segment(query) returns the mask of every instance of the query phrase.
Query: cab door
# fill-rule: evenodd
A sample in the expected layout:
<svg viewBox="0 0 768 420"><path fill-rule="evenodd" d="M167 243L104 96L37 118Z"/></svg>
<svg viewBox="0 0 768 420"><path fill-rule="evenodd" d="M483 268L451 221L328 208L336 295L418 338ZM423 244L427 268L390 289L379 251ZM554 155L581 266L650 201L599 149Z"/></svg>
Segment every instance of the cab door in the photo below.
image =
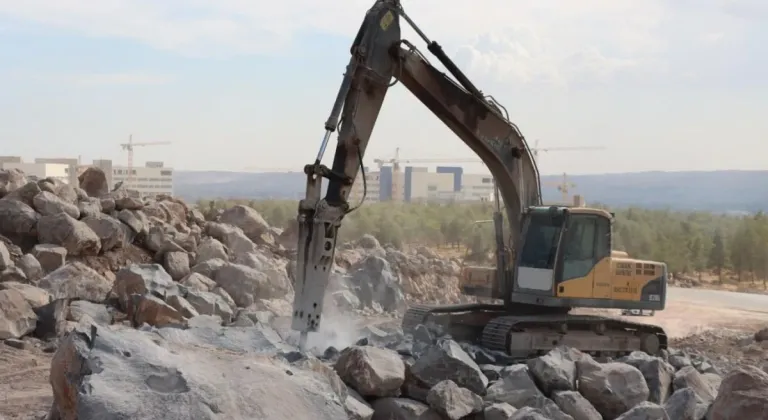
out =
<svg viewBox="0 0 768 420"><path fill-rule="evenodd" d="M560 250L559 266L557 272L557 296L567 298L593 298L593 293L594 274L593 269L597 263L596 246L597 223L598 217L591 214L577 214L569 214L567 229Z"/></svg>
<svg viewBox="0 0 768 420"><path fill-rule="evenodd" d="M597 263L593 271L593 292L592 297L598 299L612 299L612 290L613 261L611 256L612 252L612 237L611 220L604 217L597 217L595 250Z"/></svg>

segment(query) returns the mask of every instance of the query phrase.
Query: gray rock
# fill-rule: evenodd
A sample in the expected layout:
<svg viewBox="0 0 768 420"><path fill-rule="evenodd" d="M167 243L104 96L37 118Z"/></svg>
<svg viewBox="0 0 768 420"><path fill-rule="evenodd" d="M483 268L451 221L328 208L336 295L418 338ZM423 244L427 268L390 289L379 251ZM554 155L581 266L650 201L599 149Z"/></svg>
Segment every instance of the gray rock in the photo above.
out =
<svg viewBox="0 0 768 420"><path fill-rule="evenodd" d="M197 256L194 262L196 265L212 259L220 259L226 262L229 258L226 248L221 242L216 239L208 236L207 238L203 239L197 250Z"/></svg>
<svg viewBox="0 0 768 420"><path fill-rule="evenodd" d="M446 380L440 382L431 389L427 396L427 402L430 407L450 420L457 420L474 413L480 412L483 408L483 401L481 397L467 389L461 388L451 380Z"/></svg>
<svg viewBox="0 0 768 420"><path fill-rule="evenodd" d="M213 278L218 271L223 267L229 264L227 261L219 259L211 259L195 265L191 268L192 272L201 274L209 278Z"/></svg>
<svg viewBox="0 0 768 420"><path fill-rule="evenodd" d="M287 290L281 290L270 283L270 279L265 273L244 265L236 264L227 264L217 270L213 278L215 282L225 290L228 294L232 296L235 302L238 307L247 307L254 303L260 299L268 299L286 296Z"/></svg>
<svg viewBox="0 0 768 420"><path fill-rule="evenodd" d="M41 279L38 286L51 294L54 300L59 299L70 299L85 300L98 303L105 301L112 287L111 281L83 263L78 261L74 261L63 266L50 273Z"/></svg>
<svg viewBox="0 0 768 420"><path fill-rule="evenodd" d="M650 393L642 373L635 367L627 364L614 362L601 365L585 355L583 359L576 362L578 373L578 390L605 418L615 418L641 402L646 401Z"/></svg>
<svg viewBox="0 0 768 420"><path fill-rule="evenodd" d="M33 237L37 236L37 225L40 217L32 207L21 201L4 197L0 202L0 234L12 237L16 236L27 237Z"/></svg>
<svg viewBox="0 0 768 420"><path fill-rule="evenodd" d="M38 241L41 243L52 244L62 246L67 249L68 254L76 256L83 255L97 255L101 249L101 243L97 234L86 224L64 213L52 214L54 215L42 216L39 220L37 228L38 232Z"/></svg>
<svg viewBox="0 0 768 420"><path fill-rule="evenodd" d="M699 401L695 392L689 388L683 388L674 392L667 400L664 406L665 410L671 419L678 420L700 420L696 415L696 411Z"/></svg>
<svg viewBox="0 0 768 420"><path fill-rule="evenodd" d="M28 253L23 255L20 259L17 264L18 268L22 270L26 278L30 282L35 283L39 281L45 274L41 265L37 259L33 255Z"/></svg>
<svg viewBox="0 0 768 420"><path fill-rule="evenodd" d="M413 400L402 398L380 398L373 402L372 406L374 410L373 420L443 420L441 415L425 404Z"/></svg>
<svg viewBox="0 0 768 420"><path fill-rule="evenodd" d="M6 282L10 281L14 282L27 283L28 281L24 272L22 269L16 266L12 266L0 271L0 282Z"/></svg>
<svg viewBox="0 0 768 420"><path fill-rule="evenodd" d="M644 352L636 351L621 360L621 361L639 369L646 381L650 392L649 401L658 404L664 404L672 392L672 383L675 372L675 368L658 357L651 356Z"/></svg>
<svg viewBox="0 0 768 420"><path fill-rule="evenodd" d="M13 260L12 262L11 256L7 247L4 242L0 242L0 271L10 267L13 265Z"/></svg>
<svg viewBox="0 0 768 420"><path fill-rule="evenodd" d="M546 397L539 389L535 383L526 365L519 364L507 367L502 372L502 379L493 383L489 386L485 395L485 400L491 402L502 402L507 403L515 407L531 407L539 410L553 420L574 420L571 416L565 413L551 400Z"/></svg>
<svg viewBox="0 0 768 420"><path fill-rule="evenodd" d="M122 308L130 314L132 294L149 294L163 299L171 295L179 294L179 290L177 285L166 271L159 264L133 264L118 271L114 284L113 293L117 296Z"/></svg>
<svg viewBox="0 0 768 420"><path fill-rule="evenodd" d="M352 346L342 351L335 365L335 370L343 381L363 396L381 397L396 396L405 379L405 365L398 354L390 350L367 346Z"/></svg>
<svg viewBox="0 0 768 420"><path fill-rule="evenodd" d="M647 402L642 402L636 405L616 419L617 420L671 420L664 408L654 403L645 401Z"/></svg>
<svg viewBox="0 0 768 420"><path fill-rule="evenodd" d="M353 390L348 388L347 391L348 396L345 400L345 407L349 420L371 420L374 413L373 408L358 394Z"/></svg>
<svg viewBox="0 0 768 420"><path fill-rule="evenodd" d="M540 388L546 395L550 395L555 391L572 391L576 389L576 368L575 361L582 357L582 353L575 349L570 349L560 345L543 356L528 360L527 364L530 371Z"/></svg>
<svg viewBox="0 0 768 420"><path fill-rule="evenodd" d="M65 338L54 357L50 374L55 406L63 418L94 419L129 419L202 420L301 419L334 420L346 418L344 405L324 375L291 367L276 359L213 350L214 342L202 347L160 340L149 333L127 329L115 330L104 328L97 331L97 337L93 339L88 331L77 331Z"/></svg>
<svg viewBox="0 0 768 420"><path fill-rule="evenodd" d="M14 290L20 293L34 310L35 309L45 305L52 301L52 296L46 291L38 287L32 285L16 282L2 282L0 285L0 290Z"/></svg>
<svg viewBox="0 0 768 420"><path fill-rule="evenodd" d="M261 241L261 235L267 233L269 226L263 217L256 210L246 206L240 205L236 205L224 211L221 215L219 220L223 223L235 226L241 229L250 240L256 242Z"/></svg>
<svg viewBox="0 0 768 420"><path fill-rule="evenodd" d="M669 358L669 362L677 371L687 366L692 366L692 362L691 362L690 358L683 354L670 354Z"/></svg>
<svg viewBox="0 0 768 420"><path fill-rule="evenodd" d="M179 283L185 286L189 290L195 290L199 291L208 292L212 290L216 287L216 283L211 279L202 274L196 272L192 272L183 278Z"/></svg>
<svg viewBox="0 0 768 420"><path fill-rule="evenodd" d="M226 322L230 322L234 316L234 311L227 303L224 298L215 293L193 290L189 290L186 295L186 299L198 314L209 315L216 315Z"/></svg>
<svg viewBox="0 0 768 420"><path fill-rule="evenodd" d="M178 311L183 317L187 318L191 318L199 315L198 311L184 298L179 295L172 295L167 298L167 303L172 307Z"/></svg>
<svg viewBox="0 0 768 420"><path fill-rule="evenodd" d="M22 294L12 289L0 290L0 340L15 338L19 338L30 333L36 329L37 317L32 308Z"/></svg>
<svg viewBox="0 0 768 420"><path fill-rule="evenodd" d="M517 409L509 404L505 403L495 403L489 405L484 408L483 413L483 420L508 420L512 418Z"/></svg>
<svg viewBox="0 0 768 420"><path fill-rule="evenodd" d="M589 401L576 391L555 391L552 396L553 400L563 412L571 416L575 420L602 420L602 416Z"/></svg>
<svg viewBox="0 0 768 420"><path fill-rule="evenodd" d="M77 207L80 213L80 218L91 217L96 217L101 214L103 210L100 199L88 197L81 200L77 202Z"/></svg>
<svg viewBox="0 0 768 420"><path fill-rule="evenodd" d="M128 244L128 239L127 232L124 228L121 222L109 216L100 213L98 214L84 217L82 220L100 239L102 246L102 251L105 252L117 248L122 248Z"/></svg>
<svg viewBox="0 0 768 420"><path fill-rule="evenodd" d="M709 403L713 401L718 393L712 388L710 384L693 366L685 366L675 373L673 384L675 390L686 388L691 388L703 402Z"/></svg>
<svg viewBox="0 0 768 420"><path fill-rule="evenodd" d="M174 251L165 253L164 258L164 266L166 270L170 275L172 279L178 281L182 279L190 273L190 262L188 253L183 251Z"/></svg>
<svg viewBox="0 0 768 420"><path fill-rule="evenodd" d="M49 244L39 244L34 246L31 252L33 256L37 259L46 274L52 272L65 264L67 253L66 248L57 245Z"/></svg>
<svg viewBox="0 0 768 420"><path fill-rule="evenodd" d="M80 211L76 205L63 200L51 192L43 191L34 196L33 203L35 210L43 216L47 216L56 215L62 213L66 214L75 219L78 219L80 215Z"/></svg>
<svg viewBox="0 0 768 420"><path fill-rule="evenodd" d="M545 413L538 409L531 407L522 407L513 414L510 420L551 420Z"/></svg>
<svg viewBox="0 0 768 420"><path fill-rule="evenodd" d="M88 196L98 198L103 197L109 193L109 187L106 175L102 169L93 166L87 168L83 173L78 176L79 187L86 192Z"/></svg>
<svg viewBox="0 0 768 420"><path fill-rule="evenodd" d="M201 315L188 320L189 329L183 329L167 327L158 329L157 333L169 342L182 345L209 346L233 351L263 354L274 354L281 351L286 352L295 351L295 348L285 343L275 330L268 326L262 325L247 328L235 327L223 327L219 318L215 316Z"/></svg>
<svg viewBox="0 0 768 420"><path fill-rule="evenodd" d="M712 420L729 419L752 419L763 418L768 411L768 374L756 367L738 367L729 373L723 380L717 396L712 405L707 418Z"/></svg>
<svg viewBox="0 0 768 420"><path fill-rule="evenodd" d="M479 395L484 395L488 384L488 380L477 365L454 340L443 340L436 345L428 349L426 353L412 366L411 371L414 376L429 386L432 387L443 380L450 379L460 386L466 388Z"/></svg>
<svg viewBox="0 0 768 420"><path fill-rule="evenodd" d="M108 325L112 323L112 316L111 314L105 305L93 303L88 301L78 300L70 303L69 312L67 319L74 322L79 322L87 317L89 318L98 324L104 325Z"/></svg>

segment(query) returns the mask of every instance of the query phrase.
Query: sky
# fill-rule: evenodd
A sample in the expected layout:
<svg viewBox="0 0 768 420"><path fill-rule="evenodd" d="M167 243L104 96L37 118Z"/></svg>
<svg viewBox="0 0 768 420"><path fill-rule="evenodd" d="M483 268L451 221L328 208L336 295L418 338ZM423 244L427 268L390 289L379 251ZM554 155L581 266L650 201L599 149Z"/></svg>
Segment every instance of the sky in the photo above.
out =
<svg viewBox="0 0 768 420"><path fill-rule="evenodd" d="M102 158L124 163L128 155L120 147L132 133L134 142L168 142L172 144L136 148L134 161L158 160L182 170L297 170L314 160L349 56L349 47L372 0L323 1L313 0L0 0L0 154L25 157L82 157L84 162ZM540 148L589 147L598 149L541 153L539 163L541 173L595 173L768 168L768 76L768 2L762 0L402 0L405 11L427 35L438 42L481 90L501 101L532 146L537 141ZM399 146L401 158L462 159L474 157L471 151L403 86L396 85L389 91L364 159L390 158ZM425 44L408 28L402 34L429 56ZM330 165L332 151L323 160ZM483 168L469 163L467 170Z"/></svg>

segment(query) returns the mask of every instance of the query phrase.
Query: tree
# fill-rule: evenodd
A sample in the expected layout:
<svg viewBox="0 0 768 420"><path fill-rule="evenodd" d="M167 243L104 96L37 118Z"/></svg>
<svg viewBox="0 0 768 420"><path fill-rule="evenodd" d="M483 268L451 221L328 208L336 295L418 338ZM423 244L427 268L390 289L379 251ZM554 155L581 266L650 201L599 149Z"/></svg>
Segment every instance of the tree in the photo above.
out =
<svg viewBox="0 0 768 420"><path fill-rule="evenodd" d="M725 268L727 261L727 253L725 244L725 240L723 237L722 229L718 228L714 232L712 240L713 245L710 251L708 262L708 266L714 268L721 284L723 280L723 269Z"/></svg>

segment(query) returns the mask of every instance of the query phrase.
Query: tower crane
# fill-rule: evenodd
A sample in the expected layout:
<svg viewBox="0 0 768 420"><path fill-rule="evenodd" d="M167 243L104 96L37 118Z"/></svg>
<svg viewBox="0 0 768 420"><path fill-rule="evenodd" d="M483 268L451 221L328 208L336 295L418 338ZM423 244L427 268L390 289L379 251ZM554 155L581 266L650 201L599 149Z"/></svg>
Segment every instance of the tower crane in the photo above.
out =
<svg viewBox="0 0 768 420"><path fill-rule="evenodd" d="M133 163L133 159L134 147L142 147L160 145L169 145L172 143L168 141L134 143L131 135L129 135L128 143L123 143L119 145L128 152L128 175L126 184L132 185L134 177Z"/></svg>

